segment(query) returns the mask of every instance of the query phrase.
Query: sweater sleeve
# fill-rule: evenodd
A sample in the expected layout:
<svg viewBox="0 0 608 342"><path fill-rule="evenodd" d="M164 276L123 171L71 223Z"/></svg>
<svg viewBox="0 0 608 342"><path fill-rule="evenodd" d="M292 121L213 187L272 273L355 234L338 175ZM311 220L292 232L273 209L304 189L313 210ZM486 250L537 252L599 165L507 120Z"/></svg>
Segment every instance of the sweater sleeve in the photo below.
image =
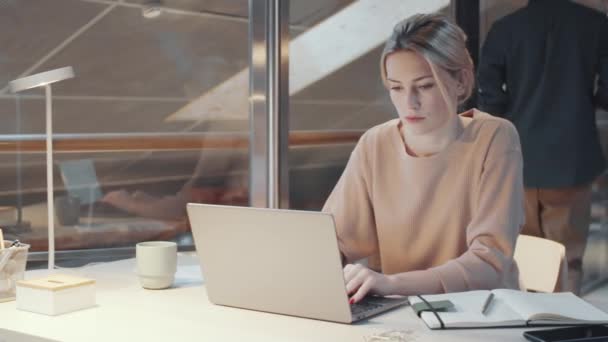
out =
<svg viewBox="0 0 608 342"><path fill-rule="evenodd" d="M510 123L505 123L495 134L490 144L484 163L480 181L477 191L477 197L474 217L466 229L467 251L459 257L432 269L437 275L445 292L453 292L480 289L505 288L517 288L518 284L517 269L513 260L514 245L524 223L523 164L518 134Z"/></svg>
<svg viewBox="0 0 608 342"><path fill-rule="evenodd" d="M339 248L348 263L370 256L378 251L378 244L373 209L371 202L368 175L369 169L365 151L368 132L362 137L354 149L343 173L321 211L333 214L339 246Z"/></svg>

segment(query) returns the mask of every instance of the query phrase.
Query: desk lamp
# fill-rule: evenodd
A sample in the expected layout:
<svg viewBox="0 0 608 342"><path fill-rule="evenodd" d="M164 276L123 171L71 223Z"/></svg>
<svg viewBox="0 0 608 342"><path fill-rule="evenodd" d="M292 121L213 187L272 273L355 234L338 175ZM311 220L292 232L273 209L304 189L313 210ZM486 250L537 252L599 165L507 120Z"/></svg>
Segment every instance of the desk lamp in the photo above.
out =
<svg viewBox="0 0 608 342"><path fill-rule="evenodd" d="M73 67L69 66L32 75L14 80L9 83L9 88L12 93L16 93L30 89L44 86L45 90L46 110L46 146L47 190L47 209L48 231L48 270L54 269L55 254L54 231L54 215L53 176L52 133L52 99L51 84L74 77Z"/></svg>

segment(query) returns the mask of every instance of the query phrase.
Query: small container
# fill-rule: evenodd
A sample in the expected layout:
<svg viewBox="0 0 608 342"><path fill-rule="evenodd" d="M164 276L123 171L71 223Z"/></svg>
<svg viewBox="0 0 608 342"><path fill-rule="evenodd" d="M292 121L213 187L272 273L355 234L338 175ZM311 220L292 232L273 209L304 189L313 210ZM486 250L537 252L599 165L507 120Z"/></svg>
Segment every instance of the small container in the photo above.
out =
<svg viewBox="0 0 608 342"><path fill-rule="evenodd" d="M7 302L15 299L16 293L16 283L24 278L29 245L11 241L1 241L4 245L4 249L0 249L0 302Z"/></svg>
<svg viewBox="0 0 608 342"><path fill-rule="evenodd" d="M52 316L92 307L96 305L95 296L95 280L69 275L54 274L43 278L28 280L22 280L17 283L17 289L16 293L18 309Z"/></svg>

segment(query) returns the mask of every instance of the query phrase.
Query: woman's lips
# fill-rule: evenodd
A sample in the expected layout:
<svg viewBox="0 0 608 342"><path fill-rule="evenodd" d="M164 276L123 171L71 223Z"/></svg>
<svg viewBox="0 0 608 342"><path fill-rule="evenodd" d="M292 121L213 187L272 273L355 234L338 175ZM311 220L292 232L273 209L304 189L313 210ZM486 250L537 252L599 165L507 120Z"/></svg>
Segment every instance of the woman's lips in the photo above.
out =
<svg viewBox="0 0 608 342"><path fill-rule="evenodd" d="M404 119L409 123L419 123L424 120L425 120L425 117L413 116L408 116Z"/></svg>

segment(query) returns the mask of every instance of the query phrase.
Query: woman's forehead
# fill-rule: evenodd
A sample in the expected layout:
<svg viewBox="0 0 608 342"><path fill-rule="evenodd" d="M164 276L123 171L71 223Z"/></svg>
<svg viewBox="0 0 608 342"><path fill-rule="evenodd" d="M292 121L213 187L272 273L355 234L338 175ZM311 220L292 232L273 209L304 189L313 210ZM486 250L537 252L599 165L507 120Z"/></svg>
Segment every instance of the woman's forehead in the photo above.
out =
<svg viewBox="0 0 608 342"><path fill-rule="evenodd" d="M395 78L404 79L402 78L411 79L415 79L425 75L432 76L432 70L427 60L419 54L415 52L407 50L403 50L389 54L386 58L386 63L387 77L392 79Z"/></svg>

